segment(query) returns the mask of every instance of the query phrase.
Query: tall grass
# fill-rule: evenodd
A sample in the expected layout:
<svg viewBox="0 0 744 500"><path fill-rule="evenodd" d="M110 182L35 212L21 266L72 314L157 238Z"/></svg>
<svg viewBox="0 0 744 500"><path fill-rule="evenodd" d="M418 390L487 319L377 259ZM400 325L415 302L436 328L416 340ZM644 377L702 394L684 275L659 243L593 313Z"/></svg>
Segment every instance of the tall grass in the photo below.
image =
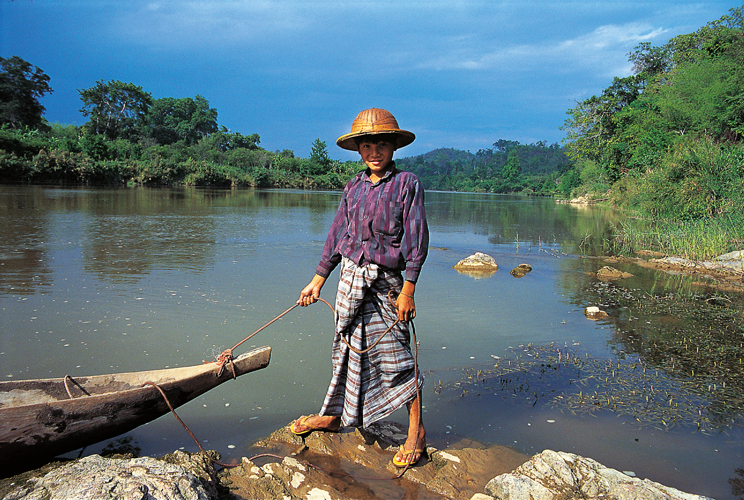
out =
<svg viewBox="0 0 744 500"><path fill-rule="evenodd" d="M730 215L688 221L629 219L616 225L607 243L609 252L619 255L631 255L643 250L656 251L668 256L675 256L695 260L708 260L731 251L744 249L744 214Z"/></svg>

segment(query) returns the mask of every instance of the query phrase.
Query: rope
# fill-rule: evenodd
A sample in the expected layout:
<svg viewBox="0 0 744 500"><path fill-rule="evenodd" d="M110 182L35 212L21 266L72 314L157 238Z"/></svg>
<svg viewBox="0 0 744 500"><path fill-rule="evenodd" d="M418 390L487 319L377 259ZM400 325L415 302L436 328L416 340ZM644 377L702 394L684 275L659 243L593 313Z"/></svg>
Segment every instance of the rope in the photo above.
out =
<svg viewBox="0 0 744 500"><path fill-rule="evenodd" d="M192 432L179 416L178 416L165 393L161 387L155 383L150 381L142 383L141 388L148 385L153 387L158 390L165 401L168 407L173 415L189 434L203 453L215 464L225 467L231 467L235 465L225 464L220 462L210 456Z"/></svg>
<svg viewBox="0 0 744 500"><path fill-rule="evenodd" d="M78 383L68 374L64 377L63 381L65 389L69 398L71 399L75 399L71 392L70 388L68 385L68 380L77 386L83 394L87 396L92 396L85 389L85 388Z"/></svg>
<svg viewBox="0 0 744 500"><path fill-rule="evenodd" d="M225 368L229 364L234 379L237 378L233 362L233 351L248 340L287 314L300 304L295 304L283 312L229 349L222 352L216 361L220 367L217 376L221 376ZM411 468L419 442L419 433L417 428L415 444L409 456L408 462L398 475L391 478L382 478L355 476L345 473L325 469L306 461L299 461L308 466L327 473L367 480L394 480L400 478ZM173 415L189 434L202 452L214 463L223 467L234 467L238 464L226 464L213 459L206 451L190 429L177 414L168 399L164 391L156 384L148 381L142 384L142 387L149 385L155 387L160 393ZM408 320L411 329L414 353L414 378L416 390L416 397L415 401L419 406L418 410L420 424L422 415L421 398L417 358L418 354L417 340L413 320ZM368 348L361 350L354 347L341 335L341 338L348 348L358 354L363 354L374 348L401 320L397 320ZM266 457L271 457L283 460L282 456L271 454L259 454L248 459L252 461L257 458ZM396 302L393 296L394 290L389 290L388 298L396 309ZM318 300L326 304L335 315L335 311L332 305L324 299L318 297ZM409 408L409 412L414 409Z"/></svg>

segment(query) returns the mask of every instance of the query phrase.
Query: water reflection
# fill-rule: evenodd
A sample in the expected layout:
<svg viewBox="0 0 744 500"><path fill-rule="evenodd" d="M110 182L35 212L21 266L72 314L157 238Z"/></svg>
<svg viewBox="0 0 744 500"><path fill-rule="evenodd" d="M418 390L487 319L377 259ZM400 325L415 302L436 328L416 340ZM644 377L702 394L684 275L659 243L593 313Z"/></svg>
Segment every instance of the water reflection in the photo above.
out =
<svg viewBox="0 0 744 500"><path fill-rule="evenodd" d="M524 251L530 247L560 248L567 253L597 255L603 253L603 243L609 233L609 228L616 222L618 215L606 209L596 207L590 208L556 203L550 198L532 198L504 195L497 196L486 194L459 194L453 197L451 193L428 192L426 201L427 215L438 230L478 234L487 236L492 245L514 245L515 251Z"/></svg>
<svg viewBox="0 0 744 500"><path fill-rule="evenodd" d="M43 208L45 196L42 191L28 193L18 190L0 191L0 233L2 237L0 245L0 294L15 293L22 295L29 295L43 290L51 279L51 269L45 258L45 247L43 242L48 240L48 223Z"/></svg>

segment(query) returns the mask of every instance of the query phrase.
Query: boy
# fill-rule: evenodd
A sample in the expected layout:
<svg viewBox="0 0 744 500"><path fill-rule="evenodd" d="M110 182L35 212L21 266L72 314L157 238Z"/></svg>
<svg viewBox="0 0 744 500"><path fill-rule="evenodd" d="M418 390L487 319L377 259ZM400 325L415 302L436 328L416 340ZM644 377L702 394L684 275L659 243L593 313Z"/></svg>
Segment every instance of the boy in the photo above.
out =
<svg viewBox="0 0 744 500"><path fill-rule="evenodd" d="M326 279L340 262L342 266L336 302L336 330L332 349L333 375L320 414L294 420L291 426L292 433L304 436L315 430L337 432L341 426L366 426L389 415L403 404L407 405L409 420L408 438L394 457L393 463L400 467L416 463L425 452L425 435L417 386L424 384L421 374L415 381L415 360L411 352L408 322L415 317L414 292L419 273L428 253L429 235L424 206L424 191L416 175L397 170L393 158L394 151L413 142L415 134L401 129L392 114L385 110L373 108L361 112L353 122L351 132L339 138L336 143L342 148L358 152L367 168L348 183L325 244L322 257L312 281L301 291L297 304L307 306L317 301Z"/></svg>

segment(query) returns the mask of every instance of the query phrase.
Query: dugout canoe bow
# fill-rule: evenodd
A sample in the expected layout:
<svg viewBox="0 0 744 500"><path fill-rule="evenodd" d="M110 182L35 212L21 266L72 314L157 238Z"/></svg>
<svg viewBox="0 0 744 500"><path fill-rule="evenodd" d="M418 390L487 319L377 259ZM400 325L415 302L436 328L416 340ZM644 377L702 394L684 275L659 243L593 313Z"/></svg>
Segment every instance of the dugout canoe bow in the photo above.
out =
<svg viewBox="0 0 744 500"><path fill-rule="evenodd" d="M147 371L89 376L0 382L0 476L5 477L17 471L28 470L57 456L122 434L164 415L170 411L161 393L151 385L142 386L147 382L155 383L161 388L174 408L183 405L233 377L233 371L228 367L222 371L218 363L206 363L200 365ZM269 365L271 347L260 347L233 359L235 376L264 368Z"/></svg>

